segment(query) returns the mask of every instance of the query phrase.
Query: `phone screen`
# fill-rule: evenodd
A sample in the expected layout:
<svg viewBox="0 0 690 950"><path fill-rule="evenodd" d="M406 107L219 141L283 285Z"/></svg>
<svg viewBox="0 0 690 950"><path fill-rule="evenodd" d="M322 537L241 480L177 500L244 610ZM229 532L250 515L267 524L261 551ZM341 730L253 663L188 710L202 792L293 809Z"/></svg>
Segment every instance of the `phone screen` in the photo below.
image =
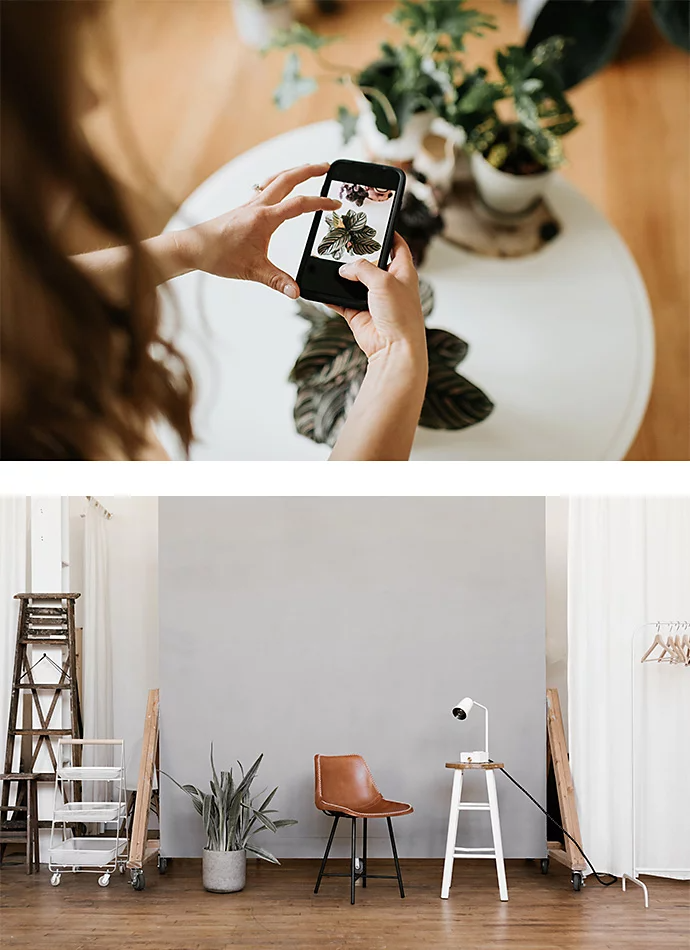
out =
<svg viewBox="0 0 690 950"><path fill-rule="evenodd" d="M337 211L323 213L311 251L312 255L322 259L337 261L342 264L362 259L378 264L394 204L395 190L333 180L329 187L328 196L342 201L342 207Z"/></svg>
<svg viewBox="0 0 690 950"><path fill-rule="evenodd" d="M322 194L341 201L342 205L337 211L317 213L305 250L298 278L302 295L308 299L349 306L366 306L367 290L363 284L340 277L339 270L344 264L365 260L384 268L388 262L395 222L405 185L404 175L399 169L367 163L339 160L332 165Z"/></svg>

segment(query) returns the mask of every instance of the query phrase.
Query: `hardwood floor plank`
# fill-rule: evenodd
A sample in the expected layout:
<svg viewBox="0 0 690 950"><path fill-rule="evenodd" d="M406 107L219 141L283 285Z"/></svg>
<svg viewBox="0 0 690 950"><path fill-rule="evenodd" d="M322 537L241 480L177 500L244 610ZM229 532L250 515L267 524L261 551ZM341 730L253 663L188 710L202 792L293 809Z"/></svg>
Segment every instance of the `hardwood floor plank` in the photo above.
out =
<svg viewBox="0 0 690 950"><path fill-rule="evenodd" d="M690 887L688 883L649 878L650 908L645 910L640 891L633 886L624 895L618 883L606 889L591 881L580 894L571 890L568 871L557 865L544 877L535 862L507 861L509 903L499 902L494 867L489 861L457 862L449 900L439 898L442 860L402 860L407 898L400 900L395 881L372 880L365 891L358 885L356 906L349 905L349 885L345 878L324 879L319 896L312 894L319 862L311 860L287 860L279 867L249 863L246 891L232 895L215 895L202 890L200 860L173 860L165 877L147 868L145 891L137 892L118 874L107 888L98 887L95 875L63 875L59 888L51 887L46 871L28 878L21 868L4 868L0 875L2 906L2 946L26 950L121 950L227 950L254 950L282 948L305 950L419 950L420 946L436 950L631 950L687 950L690 915ZM371 873L389 873L391 862L371 861ZM333 862L333 869L345 870L345 862Z"/></svg>

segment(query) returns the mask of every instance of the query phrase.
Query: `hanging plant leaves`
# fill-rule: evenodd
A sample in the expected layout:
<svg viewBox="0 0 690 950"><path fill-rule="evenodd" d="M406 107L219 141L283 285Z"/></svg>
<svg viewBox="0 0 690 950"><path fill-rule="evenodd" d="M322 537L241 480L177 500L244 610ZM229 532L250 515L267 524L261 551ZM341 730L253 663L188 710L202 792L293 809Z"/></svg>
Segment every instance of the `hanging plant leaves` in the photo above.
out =
<svg viewBox="0 0 690 950"><path fill-rule="evenodd" d="M300 99L314 93L318 87L316 81L310 77L306 77L301 74L301 65L299 56L293 51L287 56L280 85L274 92L273 99L277 107L282 111L286 110Z"/></svg>
<svg viewBox="0 0 690 950"><path fill-rule="evenodd" d="M337 119L341 126L344 144L348 144L356 134L358 119L357 113L350 112L346 107L341 105L338 110Z"/></svg>

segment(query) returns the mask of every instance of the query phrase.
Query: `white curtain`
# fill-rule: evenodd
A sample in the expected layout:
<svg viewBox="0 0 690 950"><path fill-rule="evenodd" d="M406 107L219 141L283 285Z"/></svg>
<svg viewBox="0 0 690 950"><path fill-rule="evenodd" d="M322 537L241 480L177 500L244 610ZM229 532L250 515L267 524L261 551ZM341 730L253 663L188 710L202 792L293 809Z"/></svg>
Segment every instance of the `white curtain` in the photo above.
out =
<svg viewBox="0 0 690 950"><path fill-rule="evenodd" d="M3 497L0 501L0 743L2 747L0 768L4 766L5 743L11 691L11 685L16 639L16 627L19 602L14 599L14 594L26 591L27 535L27 498Z"/></svg>
<svg viewBox="0 0 690 950"><path fill-rule="evenodd" d="M570 506L568 602L568 660L570 756L584 847L597 869L619 875L632 869L632 742L631 713L632 688L631 651L635 630L648 621L690 620L690 498L572 499ZM690 666L639 663L655 632L647 630L635 636L634 665L637 724L635 749L637 866L642 872L687 879L690 874Z"/></svg>
<svg viewBox="0 0 690 950"><path fill-rule="evenodd" d="M83 632L82 643L83 663L82 676L83 688L82 707L85 738L113 738L113 680L112 647L108 590L108 531L107 522L102 509L91 500L86 511L84 546ZM105 788L95 783L90 791L98 801L105 796ZM85 764L110 764L99 757L85 756Z"/></svg>

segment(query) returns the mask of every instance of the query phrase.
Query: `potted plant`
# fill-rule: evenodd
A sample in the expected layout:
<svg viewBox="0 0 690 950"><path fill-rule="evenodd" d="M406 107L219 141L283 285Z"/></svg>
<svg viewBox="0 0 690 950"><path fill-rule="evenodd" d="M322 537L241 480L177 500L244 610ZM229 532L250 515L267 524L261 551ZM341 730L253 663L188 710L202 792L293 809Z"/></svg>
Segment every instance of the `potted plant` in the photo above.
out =
<svg viewBox="0 0 690 950"><path fill-rule="evenodd" d="M280 864L274 855L256 844L253 837L266 829L274 833L280 828L296 824L294 819L275 819L269 816L276 814L276 810L269 807L277 791L273 789L257 807L256 803L263 793L252 796L251 787L263 758L263 753L245 774L242 764L237 762L242 776L240 783L235 782L232 771L221 771L220 778L216 771L211 743L211 768L210 793L189 784L181 785L167 773L163 773L190 797L204 824L206 839L202 862L203 885L206 890L216 893L230 893L243 890L246 880L246 854L250 853L270 863Z"/></svg>
<svg viewBox="0 0 690 950"><path fill-rule="evenodd" d="M494 18L465 7L465 0L401 0L389 18L405 32L405 39L398 44L382 43L376 60L359 71L334 64L324 58L322 49L336 40L321 36L302 24L293 24L291 28L275 35L268 48L286 51L287 55L281 84L273 97L279 109L286 109L299 99L314 92L318 87L317 77L303 74L299 50L311 52L322 72L319 76L347 86L353 94L356 112L342 105L338 113L346 143L358 132L371 158L403 165L412 161L434 118L443 112L445 98L455 94L451 78L460 67L466 35L482 36L485 30L495 28Z"/></svg>
<svg viewBox="0 0 690 950"><path fill-rule="evenodd" d="M561 138L578 125L564 92L562 81L554 68L566 45L562 37L551 37L530 51L518 46L510 46L496 54L496 62L501 78L496 81L488 80L486 69L480 68L464 78L456 89L456 96L446 109L446 119L464 129L471 154L472 170L479 193L487 205L497 211L512 214L522 214L546 192L552 174L565 160ZM499 117L497 105L508 106L509 114L504 118Z"/></svg>
<svg viewBox="0 0 690 950"><path fill-rule="evenodd" d="M236 24L241 38L248 45L257 49L263 49L271 40L276 31L287 29L292 21L292 14L289 0L233 0Z"/></svg>

